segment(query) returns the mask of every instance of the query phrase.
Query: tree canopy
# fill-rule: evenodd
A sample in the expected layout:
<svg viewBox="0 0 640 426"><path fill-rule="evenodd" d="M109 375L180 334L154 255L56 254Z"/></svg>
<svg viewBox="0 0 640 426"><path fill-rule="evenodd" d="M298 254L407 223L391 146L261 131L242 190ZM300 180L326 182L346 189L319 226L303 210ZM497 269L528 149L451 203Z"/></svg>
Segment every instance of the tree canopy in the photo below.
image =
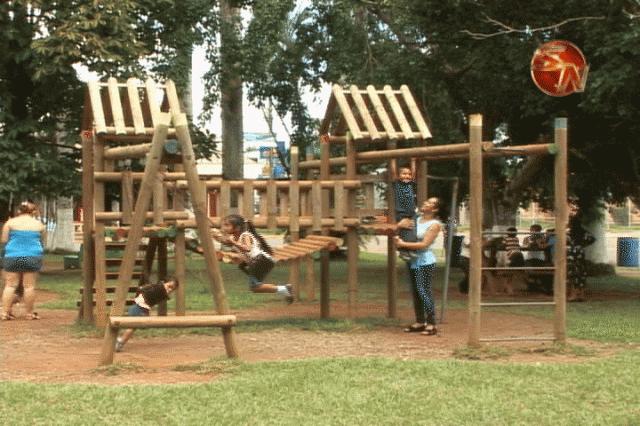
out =
<svg viewBox="0 0 640 426"><path fill-rule="evenodd" d="M184 89L191 63L183 59L183 52L199 41L200 35L197 24L211 12L213 2L206 0L193 0L177 3L172 0L106 0L98 2L90 0L15 0L0 3L0 166L0 221L7 216L9 201L19 199L78 195L80 186L79 169L78 130L84 102L84 85L78 78L75 66L82 66L102 77L139 77L156 76L172 78Z"/></svg>
<svg viewBox="0 0 640 426"><path fill-rule="evenodd" d="M294 127L299 126L291 141L302 146L313 141L313 124L299 102L301 87L316 90L326 83L366 85L409 85L422 103L434 135L433 143L446 144L466 141L467 116L473 113L483 114L487 140L499 140L505 145L532 143L552 138L555 117L568 117L570 133L571 191L585 207L603 199L617 201L628 195L637 197L640 180L640 153L636 145L640 131L640 6L638 0L552 0L541 2L509 0L392 0L319 0L304 2L300 8L292 0L266 0L249 4L253 9L253 19L247 23L244 38L238 47L238 63L242 65L249 98L259 104L271 99L279 113L293 112ZM530 72L531 58L537 47L552 39L562 39L576 44L586 56L590 71L585 92L558 98L545 95L533 83ZM544 203L549 200L548 181L552 165L543 163L528 195ZM519 165L498 160L490 165L496 187L500 188ZM434 164L439 174L465 174L466 167L454 163Z"/></svg>
<svg viewBox="0 0 640 426"><path fill-rule="evenodd" d="M16 0L0 3L0 46L3 52L0 65L0 205L15 196L70 195L80 179L69 179L78 156L57 148L75 144L83 94L74 66L82 65L104 77L155 76L171 77L183 88L188 71L187 53L194 44L204 43L212 69L206 74L205 119L209 117L231 75L243 82L248 98L258 106L272 104L282 117L290 113L292 142L303 149L316 140L316 122L309 114L301 96L304 90L316 91L327 84L409 86L421 102L437 144L465 142L469 113L483 113L487 139L509 145L551 140L553 118L563 116L569 118L571 189L586 207L601 199L618 201L627 195L639 197L640 153L635 145L640 134L640 4L638 0L553 0L538 2L515 0L234 0L227 3L248 13L235 16L242 22L231 25L221 22L217 0L37 0ZM534 50L551 39L564 39L580 47L591 67L585 91L560 98L546 96L532 83L529 67ZM496 188L503 188L520 164L496 159L489 167ZM542 162L527 195L545 203L550 165ZM435 163L430 170L441 175L464 175L467 167L461 162ZM220 50L220 37L226 31L236 31L237 37L225 45L224 59Z"/></svg>

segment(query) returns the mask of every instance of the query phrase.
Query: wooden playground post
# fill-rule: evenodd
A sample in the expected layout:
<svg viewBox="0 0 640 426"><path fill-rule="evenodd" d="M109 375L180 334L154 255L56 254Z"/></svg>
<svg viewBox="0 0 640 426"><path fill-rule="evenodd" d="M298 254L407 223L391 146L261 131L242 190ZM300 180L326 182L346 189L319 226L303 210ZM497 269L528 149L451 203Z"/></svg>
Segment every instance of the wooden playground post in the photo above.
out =
<svg viewBox="0 0 640 426"><path fill-rule="evenodd" d="M555 183L554 193L555 199L555 226L556 232L555 255L554 263L556 267L554 277L554 300L555 304L554 321L554 336L556 341L565 342L566 338L566 239L568 212L567 205L567 118L556 118L554 131L555 140L558 150L556 154L554 167Z"/></svg>
<svg viewBox="0 0 640 426"><path fill-rule="evenodd" d="M167 242L167 238L158 238L158 265L157 270L159 279L162 277L166 277L168 272L168 261ZM163 316L167 316L167 302L163 300L158 306L157 311L158 315Z"/></svg>
<svg viewBox="0 0 640 426"><path fill-rule="evenodd" d="M417 207L421 206L427 199L428 189L428 181L427 177L428 171L428 162L424 159L416 158L417 167L416 168L416 174L415 178L417 186ZM426 147L426 141L423 140L419 142L421 147Z"/></svg>
<svg viewBox="0 0 640 426"><path fill-rule="evenodd" d="M358 246L357 231L355 227L349 226L346 233L348 274L348 309L350 318L356 318L358 302L358 270L357 266L358 260ZM356 180L356 143L352 138L350 133L347 134L346 149L347 162L346 167L346 180ZM355 190L347 189L346 206L335 205L337 211L340 207L346 211L334 212L334 217L340 217L346 212L347 217L355 217L356 203Z"/></svg>
<svg viewBox="0 0 640 426"><path fill-rule="evenodd" d="M321 318L330 318L330 293L329 270L329 254L327 249L322 249L320 259L321 263L320 284ZM320 137L321 147L321 157L320 180L329 180L330 168L329 163L330 147L328 138ZM321 206L320 210L322 218L327 217L329 213L329 194L328 190L322 189L320 203L316 203L317 199L313 199L317 210L317 206ZM320 234L326 234L325 230L321 229Z"/></svg>
<svg viewBox="0 0 640 426"><path fill-rule="evenodd" d="M387 260L388 264L387 273L387 297L388 301L387 314L388 318L396 318L398 314L397 309L398 274L397 271L397 244L394 233L390 233L387 237ZM397 220L395 212L396 208L395 201L395 196L392 183L398 174L397 159L391 159L388 164L387 171L387 190L388 218L389 222L395 224ZM394 140L387 141L387 149L395 149L398 143Z"/></svg>
<svg viewBox="0 0 640 426"><path fill-rule="evenodd" d="M82 142L83 180L83 196L85 212L84 211L83 233L83 251L82 272L83 280L82 309L83 321L88 324L93 322L93 288L95 277L94 236L94 209L93 205L94 193L93 167L94 163L93 146L92 140L95 136L94 131L87 131L82 132L81 138Z"/></svg>
<svg viewBox="0 0 640 426"><path fill-rule="evenodd" d="M291 146L290 150L291 160L291 180L289 188L289 216L291 219L289 231L290 233L290 240L294 242L299 240L300 234L299 220L300 212L299 167L299 151L297 146ZM293 287L296 298L300 299L300 287L299 272L300 260L297 259L292 262L290 269L290 281Z"/></svg>
<svg viewBox="0 0 640 426"><path fill-rule="evenodd" d="M470 179L469 187L471 216L470 237L469 295L469 346L480 346L481 320L481 311L480 307L482 280L482 254L483 190L482 126L482 115L471 115L469 124L470 152L469 151Z"/></svg>
<svg viewBox="0 0 640 426"><path fill-rule="evenodd" d="M175 262L175 275L179 282L183 284L178 287L175 298L176 299L175 304L176 315L183 316L186 314L186 285L184 285L186 276L185 264L186 260L186 238L184 229L178 229L175 241ZM174 210L184 210L185 207L184 192L175 188L173 195L173 206ZM176 164L176 171L184 172L184 168L182 164Z"/></svg>
<svg viewBox="0 0 640 426"><path fill-rule="evenodd" d="M107 284L105 276L106 270L106 266L102 259L105 259L106 250L105 237L105 224L101 222L94 225L95 233L94 237L95 243L95 256L98 261L96 265L96 276L94 285L95 289L95 321L97 326L102 327L106 326L108 311L106 297L106 288ZM105 172L112 172L114 168L113 160L105 159L105 142L103 138L99 137L95 139L94 148L94 173ZM106 191L104 182L94 182L94 189L95 194L94 203L94 208L98 211L105 211L105 195ZM109 95L109 99L113 98L113 89L111 89ZM109 83L113 85L114 80L109 79Z"/></svg>

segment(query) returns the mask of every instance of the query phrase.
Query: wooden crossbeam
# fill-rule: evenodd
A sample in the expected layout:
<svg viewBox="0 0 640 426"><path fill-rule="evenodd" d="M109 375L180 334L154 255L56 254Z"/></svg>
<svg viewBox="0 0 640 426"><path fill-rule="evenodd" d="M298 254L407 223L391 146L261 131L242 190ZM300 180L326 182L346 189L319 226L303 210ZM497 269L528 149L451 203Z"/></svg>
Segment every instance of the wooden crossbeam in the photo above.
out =
<svg viewBox="0 0 640 426"><path fill-rule="evenodd" d="M142 317L113 316L109 318L109 327L117 329L128 328L140 329L149 328L177 328L200 327L229 327L236 324L236 315L197 315L195 316L164 316Z"/></svg>

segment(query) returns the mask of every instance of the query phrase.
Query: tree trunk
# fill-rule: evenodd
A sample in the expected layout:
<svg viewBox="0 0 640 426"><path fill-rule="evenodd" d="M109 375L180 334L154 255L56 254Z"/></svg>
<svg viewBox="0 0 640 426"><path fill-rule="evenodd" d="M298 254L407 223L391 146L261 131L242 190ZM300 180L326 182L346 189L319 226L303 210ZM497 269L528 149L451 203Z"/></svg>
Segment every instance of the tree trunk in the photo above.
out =
<svg viewBox="0 0 640 426"><path fill-rule="evenodd" d="M601 210L602 215L599 219L591 223L584 225L588 232L590 232L595 238L595 242L590 246L585 249L585 254L587 259L595 263L606 263L607 256L606 255L606 228L607 230L605 211Z"/></svg>
<svg viewBox="0 0 640 426"><path fill-rule="evenodd" d="M46 245L48 250L60 250L72 252L79 250L74 241L75 233L73 219L73 198L60 197L56 201L56 216L55 221L56 225L54 231L48 236Z"/></svg>
<svg viewBox="0 0 640 426"><path fill-rule="evenodd" d="M221 1L221 13L222 19L225 24L221 36L221 53L223 65L223 75L221 99L222 145L222 174L225 179L243 179L243 111L242 106L243 100L242 81L236 71L236 66L226 46L233 44L232 39L237 34L234 21L241 11L230 6L228 1ZM232 200L233 206L237 205L237 200Z"/></svg>
<svg viewBox="0 0 640 426"><path fill-rule="evenodd" d="M184 109L190 123L194 123L193 100L193 94L192 90L193 86L193 74L192 70L193 62L193 48L190 48L183 52L183 57L186 62L188 62L188 76L186 80L186 88L185 86L182 102L182 106Z"/></svg>

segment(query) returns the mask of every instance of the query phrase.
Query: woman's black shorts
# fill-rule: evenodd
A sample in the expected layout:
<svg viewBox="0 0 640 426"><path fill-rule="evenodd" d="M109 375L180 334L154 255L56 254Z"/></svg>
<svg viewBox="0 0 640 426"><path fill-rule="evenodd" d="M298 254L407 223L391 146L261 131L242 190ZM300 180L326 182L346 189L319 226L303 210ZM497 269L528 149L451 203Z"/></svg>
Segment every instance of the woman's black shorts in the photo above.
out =
<svg viewBox="0 0 640 426"><path fill-rule="evenodd" d="M4 270L8 272L15 272L19 273L24 272L39 272L42 266L42 257L35 256L33 257L5 257L2 262Z"/></svg>

